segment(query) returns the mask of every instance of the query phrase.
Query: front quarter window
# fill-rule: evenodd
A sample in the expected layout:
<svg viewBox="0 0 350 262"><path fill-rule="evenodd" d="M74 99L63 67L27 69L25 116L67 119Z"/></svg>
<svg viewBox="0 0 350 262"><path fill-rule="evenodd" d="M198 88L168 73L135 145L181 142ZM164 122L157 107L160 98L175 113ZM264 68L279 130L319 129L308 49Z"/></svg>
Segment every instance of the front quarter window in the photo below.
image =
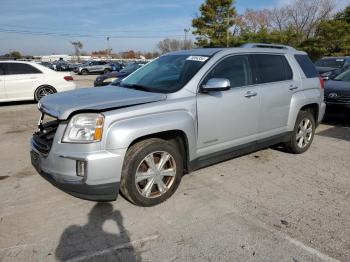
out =
<svg viewBox="0 0 350 262"><path fill-rule="evenodd" d="M137 88L138 87L151 92L170 93L178 91L185 86L206 62L210 58L207 56L196 56L180 54L176 54L172 55L168 55L162 56L147 64L123 80L120 84L120 86Z"/></svg>

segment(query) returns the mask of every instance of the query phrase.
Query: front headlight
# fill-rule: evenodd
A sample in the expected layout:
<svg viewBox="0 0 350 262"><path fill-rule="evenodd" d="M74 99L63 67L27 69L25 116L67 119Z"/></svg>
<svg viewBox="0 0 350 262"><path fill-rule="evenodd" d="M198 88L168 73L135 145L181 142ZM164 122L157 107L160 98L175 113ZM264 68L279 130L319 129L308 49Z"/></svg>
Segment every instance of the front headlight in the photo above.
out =
<svg viewBox="0 0 350 262"><path fill-rule="evenodd" d="M62 142L71 143L88 143L101 141L102 137L103 129L104 118L102 114L92 113L83 113L85 114L80 114L73 116L68 125L66 129L63 137Z"/></svg>
<svg viewBox="0 0 350 262"><path fill-rule="evenodd" d="M118 79L117 77L111 77L113 78L108 78L104 80L103 79L103 83L110 83Z"/></svg>

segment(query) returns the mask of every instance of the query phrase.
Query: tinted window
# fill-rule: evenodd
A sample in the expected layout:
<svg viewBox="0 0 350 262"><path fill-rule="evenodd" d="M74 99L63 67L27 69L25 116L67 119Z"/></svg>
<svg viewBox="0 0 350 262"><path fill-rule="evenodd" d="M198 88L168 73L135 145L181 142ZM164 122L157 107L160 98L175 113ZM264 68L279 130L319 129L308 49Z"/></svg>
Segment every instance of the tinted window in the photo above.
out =
<svg viewBox="0 0 350 262"><path fill-rule="evenodd" d="M239 87L248 85L252 84L252 78L249 59L249 56L245 55L236 55L238 56L233 56L226 58L218 63L210 73L205 77L204 83L206 83L209 79L214 78L224 78L230 80L230 87Z"/></svg>
<svg viewBox="0 0 350 262"><path fill-rule="evenodd" d="M0 75L4 75L3 65L1 63L0 66Z"/></svg>
<svg viewBox="0 0 350 262"><path fill-rule="evenodd" d="M292 79L293 75L292 71L286 58L282 55L259 54L254 55L256 63L256 71L258 75L258 83L267 83L272 82L283 81Z"/></svg>
<svg viewBox="0 0 350 262"><path fill-rule="evenodd" d="M311 78L318 77L319 75L314 65L307 55L295 55L295 58L307 78Z"/></svg>
<svg viewBox="0 0 350 262"><path fill-rule="evenodd" d="M103 65L108 64L104 61L100 61L99 64L99 65Z"/></svg>
<svg viewBox="0 0 350 262"><path fill-rule="evenodd" d="M7 75L18 74L32 74L41 73L41 71L40 71L34 67L28 64L18 63L4 63L5 71Z"/></svg>

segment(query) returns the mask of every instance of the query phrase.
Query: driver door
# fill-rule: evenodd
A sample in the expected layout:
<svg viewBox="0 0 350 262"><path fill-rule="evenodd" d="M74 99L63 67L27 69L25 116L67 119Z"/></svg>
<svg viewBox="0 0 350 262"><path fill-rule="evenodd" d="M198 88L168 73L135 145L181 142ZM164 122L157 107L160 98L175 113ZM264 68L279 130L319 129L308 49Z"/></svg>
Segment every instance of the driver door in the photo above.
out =
<svg viewBox="0 0 350 262"><path fill-rule="evenodd" d="M224 78L230 80L230 90L206 93L198 93L197 100L198 124L198 156L214 153L223 150L232 148L236 146L256 141L258 132L258 120L260 104L259 87L253 84L254 77L251 68L251 57L248 55L235 55L224 58L218 62L205 78L201 84L202 85L212 78Z"/></svg>

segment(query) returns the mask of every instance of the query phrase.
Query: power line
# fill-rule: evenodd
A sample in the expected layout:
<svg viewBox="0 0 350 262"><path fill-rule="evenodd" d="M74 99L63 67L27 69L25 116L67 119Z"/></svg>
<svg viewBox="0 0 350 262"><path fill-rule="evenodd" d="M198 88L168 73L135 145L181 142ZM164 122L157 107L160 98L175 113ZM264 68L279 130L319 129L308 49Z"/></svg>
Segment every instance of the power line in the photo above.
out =
<svg viewBox="0 0 350 262"><path fill-rule="evenodd" d="M74 37L93 38L105 38L105 35L82 34L63 33L51 32L38 31L22 30L12 29L0 28L0 32L6 33L19 34L31 35L42 36L53 36L70 37ZM143 39L152 38L181 38L184 36L180 35L111 35L108 37L113 38L127 38L132 39L145 38Z"/></svg>

